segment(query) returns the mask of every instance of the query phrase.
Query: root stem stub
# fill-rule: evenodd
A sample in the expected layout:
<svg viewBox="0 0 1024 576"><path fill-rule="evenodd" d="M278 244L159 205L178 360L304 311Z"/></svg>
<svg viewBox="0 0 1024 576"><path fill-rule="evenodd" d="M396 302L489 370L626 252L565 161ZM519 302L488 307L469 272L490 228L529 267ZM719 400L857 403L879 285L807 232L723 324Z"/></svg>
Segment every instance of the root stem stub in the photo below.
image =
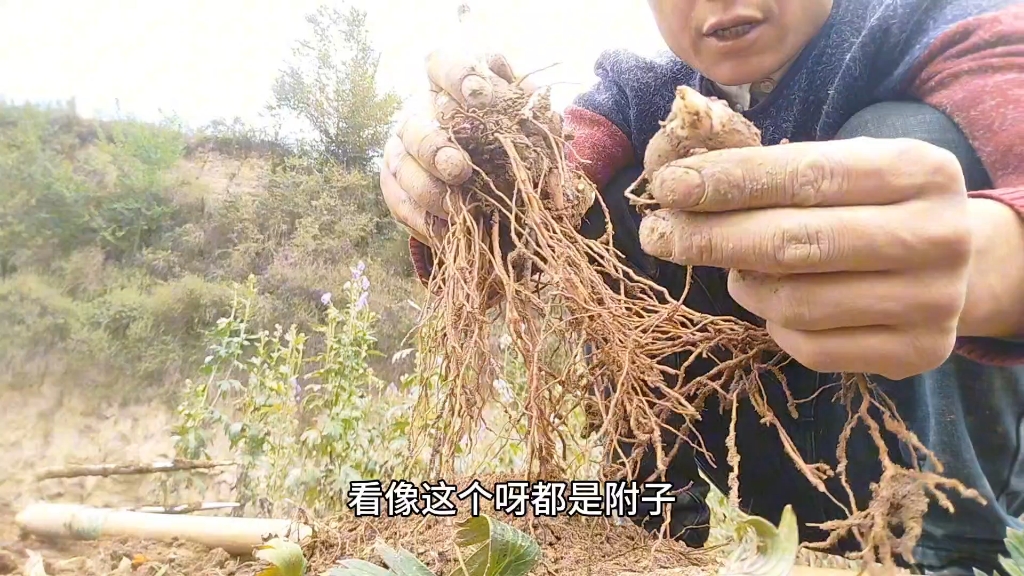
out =
<svg viewBox="0 0 1024 576"><path fill-rule="evenodd" d="M971 495L965 487L932 473L901 469L888 458L881 433L895 434L924 456L928 453L864 376L847 376L838 396L849 408L850 421L837 450L839 465L835 471L821 463L805 463L767 402L760 375L773 372L786 387L778 366L787 360L763 328L731 318L713 317L690 310L663 288L635 274L611 243L611 224L602 239L586 239L576 231L585 212L595 200L608 213L591 181L566 161L567 144L560 116L552 111L547 91L527 94L515 84L496 87L495 104L484 110L458 109L438 119L474 162L474 177L452 195L449 233L438 243L422 335L427 349L441 354L444 386L429 405L430 426L425 440L431 448L431 475L454 477L456 450L469 444L483 423L491 383L500 375L505 358L493 345L492 324L500 317L525 368L525 390L516 407L525 423L529 478L561 479L571 475L573 435L563 433L571 413L582 406L613 464L605 464L600 474L606 479L652 480L636 476L640 456L653 450L662 479L671 457L681 445L703 446L692 426L712 395L733 415L732 404L747 399L766 423L777 430L785 451L813 486L825 492L824 479L837 474L846 483L845 442L855 425L864 424L879 446L885 469L868 510L858 509L851 493L842 495L851 518L828 525L835 539L852 533L865 548L864 558L891 566L895 554L906 556L917 537L929 494L948 504L939 487ZM647 149L643 181L672 160L723 148L760 145L760 131L726 105L681 86L668 117ZM674 355L719 359L716 368L700 378L685 380L659 362ZM738 468L741 458L731 437L729 464ZM669 430L665 424L672 413L681 417L681 428ZM653 202L642 194L631 196L643 208ZM880 424L867 411L872 407L884 414ZM588 361L584 361L584 344L592 345Z"/></svg>

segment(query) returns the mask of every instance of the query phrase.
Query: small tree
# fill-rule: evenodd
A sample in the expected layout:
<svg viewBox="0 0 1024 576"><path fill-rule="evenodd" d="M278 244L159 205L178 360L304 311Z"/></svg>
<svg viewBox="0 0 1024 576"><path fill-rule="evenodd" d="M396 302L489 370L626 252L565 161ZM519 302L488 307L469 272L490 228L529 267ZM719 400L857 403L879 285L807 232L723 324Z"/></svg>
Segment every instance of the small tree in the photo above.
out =
<svg viewBox="0 0 1024 576"><path fill-rule="evenodd" d="M312 28L311 36L299 42L293 53L295 60L282 71L273 88L272 112L287 111L310 125L316 137L305 144L322 159L331 160L349 170L371 170L373 160L379 156L393 124L393 118L402 103L395 91L380 92L377 82L379 55L372 47L366 25L366 13L354 7L345 12L333 7L323 6L305 18Z"/></svg>

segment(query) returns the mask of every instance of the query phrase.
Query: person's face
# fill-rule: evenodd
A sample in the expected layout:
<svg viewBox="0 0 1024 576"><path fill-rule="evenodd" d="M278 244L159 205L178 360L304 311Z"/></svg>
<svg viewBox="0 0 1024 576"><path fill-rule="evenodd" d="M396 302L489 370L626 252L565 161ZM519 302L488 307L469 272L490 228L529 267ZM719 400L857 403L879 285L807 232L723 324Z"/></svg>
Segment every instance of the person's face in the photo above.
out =
<svg viewBox="0 0 1024 576"><path fill-rule="evenodd" d="M791 61L816 34L827 19L832 9L832 0L648 0L661 33L669 48L682 60L713 81L726 85L737 85L755 82L771 75Z"/></svg>

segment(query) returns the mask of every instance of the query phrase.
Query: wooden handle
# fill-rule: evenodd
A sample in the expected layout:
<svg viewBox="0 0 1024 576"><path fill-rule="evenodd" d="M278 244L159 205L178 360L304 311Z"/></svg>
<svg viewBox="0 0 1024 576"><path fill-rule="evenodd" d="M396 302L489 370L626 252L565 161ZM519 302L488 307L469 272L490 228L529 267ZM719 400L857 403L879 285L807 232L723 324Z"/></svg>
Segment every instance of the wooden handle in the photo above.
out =
<svg viewBox="0 0 1024 576"><path fill-rule="evenodd" d="M287 538L294 542L300 542L311 534L311 528L288 520L228 517L172 515L125 511L68 504L39 503L29 506L16 516L16 523L21 530L37 536L86 540L125 536L134 538L167 542L175 538L197 543L212 548L221 548L231 554L242 556L251 554L255 546L262 544L265 536L278 536Z"/></svg>

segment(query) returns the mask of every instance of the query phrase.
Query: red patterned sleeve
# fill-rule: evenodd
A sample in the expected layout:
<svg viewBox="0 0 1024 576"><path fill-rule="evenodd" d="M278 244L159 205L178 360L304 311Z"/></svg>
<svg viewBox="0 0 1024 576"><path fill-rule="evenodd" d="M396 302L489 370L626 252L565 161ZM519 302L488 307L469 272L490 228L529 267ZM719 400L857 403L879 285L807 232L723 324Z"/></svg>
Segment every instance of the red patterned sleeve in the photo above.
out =
<svg viewBox="0 0 1024 576"><path fill-rule="evenodd" d="M565 126L573 131L574 136L568 151L568 163L588 176L599 189L604 187L613 176L632 161L633 155L631 143L625 134L612 122L603 116L580 106L570 106L564 114ZM433 256L430 248L415 238L410 237L409 244L411 256L416 275L423 284L427 285L433 270Z"/></svg>
<svg viewBox="0 0 1024 576"><path fill-rule="evenodd" d="M597 113L579 106L570 106L565 113L565 125L575 133L568 152L568 162L574 167L582 171L601 190L621 170L629 165L633 159L633 149L629 139L612 121Z"/></svg>
<svg viewBox="0 0 1024 576"><path fill-rule="evenodd" d="M409 250L415 273L420 282L425 286L427 286L433 270L433 255L431 250L428 246L412 236L409 237Z"/></svg>
<svg viewBox="0 0 1024 576"><path fill-rule="evenodd" d="M970 193L972 197L988 198L1005 203L1024 217L1024 6L1015 7L966 20L944 32L924 53L911 89L913 96L943 112L956 122L972 144L991 177L995 189ZM1024 343L982 338L960 338L956 351L976 361L997 365L1024 365Z"/></svg>

